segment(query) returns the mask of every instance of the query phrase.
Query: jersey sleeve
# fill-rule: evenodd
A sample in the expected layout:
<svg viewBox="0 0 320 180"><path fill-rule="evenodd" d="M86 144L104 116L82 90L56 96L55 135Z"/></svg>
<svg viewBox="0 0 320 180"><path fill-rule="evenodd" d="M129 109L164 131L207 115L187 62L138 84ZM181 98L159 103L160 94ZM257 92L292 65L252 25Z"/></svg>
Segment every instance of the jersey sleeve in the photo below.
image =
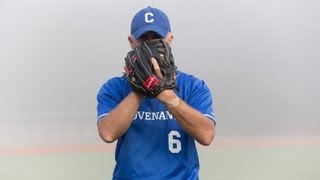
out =
<svg viewBox="0 0 320 180"><path fill-rule="evenodd" d="M101 87L97 95L97 124L101 118L107 115L113 109L125 98L128 93L128 90L127 86L126 81L119 77L108 80L102 87Z"/></svg>
<svg viewBox="0 0 320 180"><path fill-rule="evenodd" d="M189 105L203 113L204 115L210 119L216 124L215 113L214 115L213 104L213 98L210 90L203 80L197 79L195 78L193 83L192 84L192 88L189 95L188 100Z"/></svg>

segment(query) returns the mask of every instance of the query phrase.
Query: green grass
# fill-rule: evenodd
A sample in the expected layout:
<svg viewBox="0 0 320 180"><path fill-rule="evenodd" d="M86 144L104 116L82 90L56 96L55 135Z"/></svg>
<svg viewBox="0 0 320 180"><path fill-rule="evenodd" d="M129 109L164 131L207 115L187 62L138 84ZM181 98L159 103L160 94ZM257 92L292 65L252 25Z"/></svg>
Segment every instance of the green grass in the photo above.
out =
<svg viewBox="0 0 320 180"><path fill-rule="evenodd" d="M56 154L25 155L8 156L0 158L0 179L3 180L72 180L87 180L110 179L114 162L113 153L58 153Z"/></svg>
<svg viewBox="0 0 320 180"><path fill-rule="evenodd" d="M320 179L320 147L283 147L279 148L275 147L273 148L215 148L201 148L199 152L201 166L200 173L201 180L316 180ZM111 179L112 172L114 164L114 157L113 152L80 152L78 153L54 153L7 155L0 155L0 179L3 180L94 180L102 180Z"/></svg>
<svg viewBox="0 0 320 180"><path fill-rule="evenodd" d="M201 163L201 179L208 180L253 180L320 180L320 147L287 147L285 148L254 148L222 149L218 149L211 151L203 151L200 153Z"/></svg>

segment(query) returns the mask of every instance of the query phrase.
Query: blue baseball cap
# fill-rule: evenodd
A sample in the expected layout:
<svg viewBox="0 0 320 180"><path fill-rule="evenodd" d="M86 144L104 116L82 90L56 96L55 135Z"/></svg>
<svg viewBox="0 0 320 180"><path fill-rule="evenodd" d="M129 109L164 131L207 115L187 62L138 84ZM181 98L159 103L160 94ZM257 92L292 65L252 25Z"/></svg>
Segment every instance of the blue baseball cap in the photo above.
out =
<svg viewBox="0 0 320 180"><path fill-rule="evenodd" d="M171 32L170 23L168 18L166 14L162 11L156 8L150 7L151 6L148 7L143 9L136 13L132 20L131 25L131 34L135 37L133 38L139 39L142 34L149 31L153 31L163 37L166 37L167 33Z"/></svg>

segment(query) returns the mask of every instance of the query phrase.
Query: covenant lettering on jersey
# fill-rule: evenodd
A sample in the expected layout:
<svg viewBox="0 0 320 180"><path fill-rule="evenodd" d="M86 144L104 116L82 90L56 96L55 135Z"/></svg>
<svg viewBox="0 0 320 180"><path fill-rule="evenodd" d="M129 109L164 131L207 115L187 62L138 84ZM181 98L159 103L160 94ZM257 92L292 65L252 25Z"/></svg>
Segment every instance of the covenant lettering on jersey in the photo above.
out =
<svg viewBox="0 0 320 180"><path fill-rule="evenodd" d="M134 120L138 119L141 120L172 120L174 119L172 114L168 111L152 112L141 111L137 111L136 116L135 114Z"/></svg>

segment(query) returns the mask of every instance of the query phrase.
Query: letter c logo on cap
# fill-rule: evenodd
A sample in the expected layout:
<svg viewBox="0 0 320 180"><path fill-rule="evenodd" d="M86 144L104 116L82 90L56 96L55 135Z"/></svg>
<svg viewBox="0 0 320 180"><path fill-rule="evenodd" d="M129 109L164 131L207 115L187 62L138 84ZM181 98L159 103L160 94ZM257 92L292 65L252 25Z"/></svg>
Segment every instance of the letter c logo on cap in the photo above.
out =
<svg viewBox="0 0 320 180"><path fill-rule="evenodd" d="M154 17L153 13L149 12L145 14L145 21L146 23L150 23L154 22L153 15Z"/></svg>

